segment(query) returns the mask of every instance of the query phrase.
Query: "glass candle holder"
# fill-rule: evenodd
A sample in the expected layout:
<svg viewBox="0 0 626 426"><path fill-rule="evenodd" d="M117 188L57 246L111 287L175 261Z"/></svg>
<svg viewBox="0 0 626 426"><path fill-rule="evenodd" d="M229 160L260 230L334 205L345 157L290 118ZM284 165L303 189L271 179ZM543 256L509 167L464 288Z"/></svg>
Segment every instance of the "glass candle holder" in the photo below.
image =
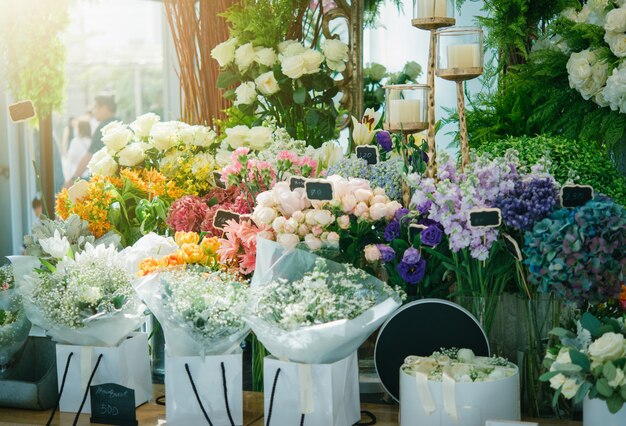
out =
<svg viewBox="0 0 626 426"><path fill-rule="evenodd" d="M413 133L422 131L428 128L428 95L429 89L428 85L390 85L384 87L386 94L385 117L383 126L385 130L396 132L401 132Z"/></svg>
<svg viewBox="0 0 626 426"><path fill-rule="evenodd" d="M454 0L413 0L413 18L412 22L414 26L423 29L433 29L455 25L455 16L454 14L455 4Z"/></svg>
<svg viewBox="0 0 626 426"><path fill-rule="evenodd" d="M454 28L439 29L436 33L438 52L436 75L447 80L459 81L472 79L479 76L483 73L484 61L484 36L481 28L471 27L460 27Z"/></svg>

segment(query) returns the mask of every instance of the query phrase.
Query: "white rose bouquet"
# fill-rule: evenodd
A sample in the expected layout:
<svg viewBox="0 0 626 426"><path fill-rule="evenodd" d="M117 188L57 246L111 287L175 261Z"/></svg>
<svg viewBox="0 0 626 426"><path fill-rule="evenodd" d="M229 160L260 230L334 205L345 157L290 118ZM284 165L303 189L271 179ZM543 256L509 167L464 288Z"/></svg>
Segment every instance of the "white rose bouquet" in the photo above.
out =
<svg viewBox="0 0 626 426"><path fill-rule="evenodd" d="M378 279L352 266L331 261L302 250L286 250L279 244L260 238L257 243L257 261L246 319L260 342L277 358L309 364L335 362L353 353L366 339L401 303L402 295Z"/></svg>
<svg viewBox="0 0 626 426"><path fill-rule="evenodd" d="M251 117L251 121L260 122L268 118L273 118L278 126L285 128L293 138L306 141L314 147L320 147L322 143L335 138L338 112L333 99L338 92L338 86L333 77L338 73L345 71L349 56L348 46L340 40L330 39L322 43L319 51L313 47L307 47L297 40L287 40L276 46L255 46L251 43L239 43L234 37L214 47L211 55L219 63L221 70L217 83L219 88L226 89L225 97L234 101L234 109L229 114L241 121L241 115ZM232 147L243 146L245 139L251 146L256 137L250 137L246 131L239 126L226 130ZM268 139L268 135L259 130L258 143Z"/></svg>
<svg viewBox="0 0 626 426"><path fill-rule="evenodd" d="M626 399L626 339L625 314L618 318L607 318L599 319L587 311L576 324L576 332L557 327L551 331L552 335L558 337L558 343L549 347L543 364L550 370L541 376L541 381L549 381L551 387L556 390L555 403L559 394L568 399L573 399L577 404L585 398L605 400L610 412L615 413L621 409Z"/></svg>

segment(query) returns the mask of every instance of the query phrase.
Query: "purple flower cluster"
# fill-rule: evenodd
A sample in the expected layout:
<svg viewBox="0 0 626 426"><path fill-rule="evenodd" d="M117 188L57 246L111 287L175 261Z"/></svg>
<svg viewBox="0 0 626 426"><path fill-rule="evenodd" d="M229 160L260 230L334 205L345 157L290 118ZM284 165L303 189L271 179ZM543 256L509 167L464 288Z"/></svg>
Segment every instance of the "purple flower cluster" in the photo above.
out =
<svg viewBox="0 0 626 426"><path fill-rule="evenodd" d="M391 135L389 132L385 131L381 131L376 134L376 141L385 152L390 152L393 148L393 144L392 140Z"/></svg>
<svg viewBox="0 0 626 426"><path fill-rule="evenodd" d="M393 262L395 259L396 254L394 250L394 249L387 245L383 244L378 244L376 245L381 254L381 260L386 263Z"/></svg>
<svg viewBox="0 0 626 426"><path fill-rule="evenodd" d="M557 198L557 190L555 182L549 178L536 178L529 181L517 181L512 192L506 195L500 195L495 202L495 206L501 209L502 214L504 221L508 227L517 230L524 231L532 229L535 223L549 216L556 204Z"/></svg>
<svg viewBox="0 0 626 426"><path fill-rule="evenodd" d="M403 280L409 284L414 285L418 283L424 278L426 270L426 261L421 256L418 250L414 248L408 248L403 255L402 261L398 264L397 269L400 276Z"/></svg>

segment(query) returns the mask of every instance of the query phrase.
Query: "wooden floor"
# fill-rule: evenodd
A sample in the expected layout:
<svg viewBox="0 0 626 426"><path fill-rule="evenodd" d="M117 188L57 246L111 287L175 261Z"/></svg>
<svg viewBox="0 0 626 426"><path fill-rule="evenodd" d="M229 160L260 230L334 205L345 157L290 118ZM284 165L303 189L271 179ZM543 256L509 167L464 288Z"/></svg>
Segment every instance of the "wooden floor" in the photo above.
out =
<svg viewBox="0 0 626 426"><path fill-rule="evenodd" d="M0 408L0 425L44 425L48 419L51 411L32 411L4 408ZM263 393L244 392L244 425L257 426L263 426ZM377 417L376 426L398 426L398 407L394 405L372 404L362 404L360 408L371 412ZM166 425L165 414L165 407L151 402L137 408L137 414L139 425ZM527 419L527 421L534 421L543 426L581 426L581 422L573 422L554 420L547 421ZM51 425L71 425L75 414L67 413L57 413ZM91 425L89 415L83 414L77 424L82 426ZM154 392L154 398L164 395L164 385L155 385Z"/></svg>

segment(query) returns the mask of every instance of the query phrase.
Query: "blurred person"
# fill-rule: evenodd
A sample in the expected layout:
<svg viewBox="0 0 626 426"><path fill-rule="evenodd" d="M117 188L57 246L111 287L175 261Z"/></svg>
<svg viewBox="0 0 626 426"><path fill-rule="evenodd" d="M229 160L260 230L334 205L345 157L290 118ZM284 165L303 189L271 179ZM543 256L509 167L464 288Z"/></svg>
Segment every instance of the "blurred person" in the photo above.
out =
<svg viewBox="0 0 626 426"><path fill-rule="evenodd" d="M59 148L62 156L66 156L68 148L71 141L75 136L75 131L77 123L76 117L70 116L67 124L63 131Z"/></svg>
<svg viewBox="0 0 626 426"><path fill-rule="evenodd" d="M91 126L89 121L85 117L77 122L77 136L71 140L66 154L63 159L63 164L64 174L66 181L76 175L76 170L79 164L89 149L92 139ZM87 173L85 172L77 177L86 177Z"/></svg>
<svg viewBox="0 0 626 426"><path fill-rule="evenodd" d="M117 108L114 95L106 95L102 94L96 96L94 100L94 104L91 112L94 118L100 123L93 134L89 148L77 165L75 171L65 183L64 187L69 187L81 176L85 173L88 164L94 153L104 147L102 140L102 128L108 124L116 120L115 115Z"/></svg>

